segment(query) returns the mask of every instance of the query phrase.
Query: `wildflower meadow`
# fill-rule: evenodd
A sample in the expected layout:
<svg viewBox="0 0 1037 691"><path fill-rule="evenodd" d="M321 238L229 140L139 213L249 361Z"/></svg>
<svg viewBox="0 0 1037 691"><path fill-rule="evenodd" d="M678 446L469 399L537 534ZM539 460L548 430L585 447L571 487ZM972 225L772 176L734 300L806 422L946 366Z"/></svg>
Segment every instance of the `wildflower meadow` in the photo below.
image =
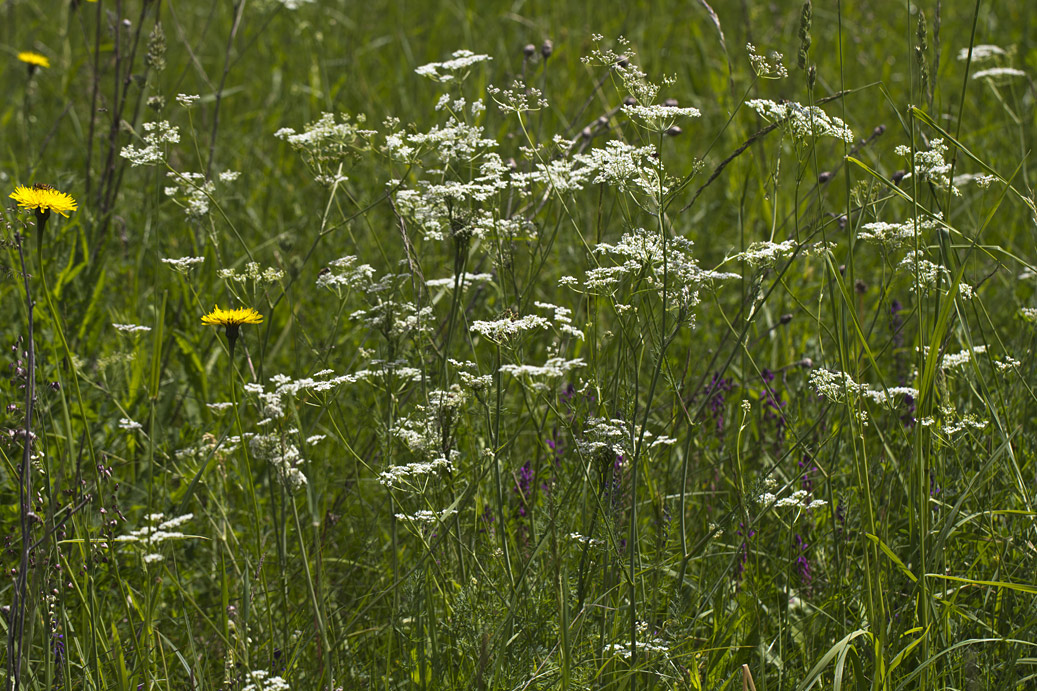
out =
<svg viewBox="0 0 1037 691"><path fill-rule="evenodd" d="M236 0L8 0L0 4L0 305L0 502L4 690L241 691L384 689L1013 690L1037 689L1037 199L1030 165L1037 136L1037 3L984 0L662 0L655 2Z"/></svg>

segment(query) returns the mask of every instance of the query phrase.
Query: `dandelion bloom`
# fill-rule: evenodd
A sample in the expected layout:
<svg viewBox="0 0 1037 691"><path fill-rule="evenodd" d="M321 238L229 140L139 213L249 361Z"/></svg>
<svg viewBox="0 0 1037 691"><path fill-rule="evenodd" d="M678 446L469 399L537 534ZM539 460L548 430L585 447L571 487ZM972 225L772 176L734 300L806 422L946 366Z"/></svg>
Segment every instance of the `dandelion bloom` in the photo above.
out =
<svg viewBox="0 0 1037 691"><path fill-rule="evenodd" d="M40 67L49 68L50 66L49 60L45 55L30 51L24 51L17 54L17 59L33 67Z"/></svg>
<svg viewBox="0 0 1037 691"><path fill-rule="evenodd" d="M218 307L217 304L212 312L202 317L202 322L209 325L222 325L228 327L237 327L243 324L258 324L262 322L262 316L254 308L244 308L225 310Z"/></svg>
<svg viewBox="0 0 1037 691"><path fill-rule="evenodd" d="M77 209L77 203L70 195L56 190L48 185L37 184L30 187L18 186L9 197L15 200L20 207L28 209L37 209L39 213L46 215L52 210L67 218L69 213Z"/></svg>
<svg viewBox="0 0 1037 691"><path fill-rule="evenodd" d="M226 310L219 308L217 304L211 313L202 316L202 322L209 325L220 326L225 326L225 333L229 343L231 355L233 357L234 348L239 332L239 327L244 324L258 324L262 322L262 315L253 308L242 308Z"/></svg>

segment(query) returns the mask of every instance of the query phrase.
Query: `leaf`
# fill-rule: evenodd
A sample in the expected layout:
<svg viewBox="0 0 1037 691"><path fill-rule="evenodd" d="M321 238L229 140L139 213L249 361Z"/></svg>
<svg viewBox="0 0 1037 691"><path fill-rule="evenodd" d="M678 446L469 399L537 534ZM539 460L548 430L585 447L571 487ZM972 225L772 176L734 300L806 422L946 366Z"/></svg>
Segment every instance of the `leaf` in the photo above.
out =
<svg viewBox="0 0 1037 691"><path fill-rule="evenodd" d="M1037 586L1003 581L997 581L977 580L941 574L929 573L925 577L935 578L963 583L971 585L984 586L1009 589L1027 593L1037 595Z"/></svg>
<svg viewBox="0 0 1037 691"><path fill-rule="evenodd" d="M917 582L917 578L899 558L881 539L874 535L869 533L865 533L866 537L873 541L879 548L901 571L905 575L913 582Z"/></svg>

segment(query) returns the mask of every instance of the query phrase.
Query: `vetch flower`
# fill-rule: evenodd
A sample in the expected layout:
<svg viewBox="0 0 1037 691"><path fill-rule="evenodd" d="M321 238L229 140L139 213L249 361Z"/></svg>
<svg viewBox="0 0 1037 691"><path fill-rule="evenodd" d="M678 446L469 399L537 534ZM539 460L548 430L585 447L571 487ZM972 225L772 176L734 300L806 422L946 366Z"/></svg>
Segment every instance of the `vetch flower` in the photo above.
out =
<svg viewBox="0 0 1037 691"><path fill-rule="evenodd" d="M53 210L67 218L69 213L77 209L77 202L69 195L59 191L49 185L38 183L30 187L18 185L14 192L8 196L17 202L18 206L28 209L36 209L38 214L45 218L49 216L49 212Z"/></svg>

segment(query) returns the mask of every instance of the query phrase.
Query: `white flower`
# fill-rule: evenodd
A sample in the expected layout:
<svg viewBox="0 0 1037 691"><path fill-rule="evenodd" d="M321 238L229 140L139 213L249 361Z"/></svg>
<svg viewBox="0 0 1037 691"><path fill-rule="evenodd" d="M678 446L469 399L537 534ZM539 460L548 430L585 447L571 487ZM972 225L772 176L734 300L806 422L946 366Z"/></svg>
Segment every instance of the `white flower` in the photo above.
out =
<svg viewBox="0 0 1037 691"><path fill-rule="evenodd" d="M183 107L190 108L194 106L200 99L200 95L190 95L181 93L176 96L177 103Z"/></svg>
<svg viewBox="0 0 1037 691"><path fill-rule="evenodd" d="M1017 77L1026 77L1027 73L1019 69L1004 67L995 67L975 72L972 76L973 79L985 79L996 80L1009 79Z"/></svg>
<svg viewBox="0 0 1037 691"><path fill-rule="evenodd" d="M254 457L259 460L268 462L276 470L283 485L292 492L298 490L307 484L307 479L300 468L304 461L297 447L286 440L284 435L278 434L254 435L249 440L249 447Z"/></svg>
<svg viewBox="0 0 1037 691"><path fill-rule="evenodd" d="M418 462L402 465L393 466L379 474L379 481L384 487L398 484L405 479L416 479L441 469L450 472L454 470L452 459L441 456L430 461L424 462ZM456 456L457 452L452 450L452 456Z"/></svg>
<svg viewBox="0 0 1037 691"><path fill-rule="evenodd" d="M603 148L595 148L584 154L579 154L573 159L589 167L595 175L593 182L614 186L618 191L640 190L650 197L655 198L668 192L668 187L661 184L665 174L661 164L656 157L656 149L652 146L636 147L617 140L609 140Z"/></svg>
<svg viewBox="0 0 1037 691"><path fill-rule="evenodd" d="M924 258L923 250L909 252L902 261L898 264L897 268L912 274L917 279L910 284L910 289L914 291L919 286L925 289L930 289L935 287L941 274L946 275L950 273L947 269Z"/></svg>
<svg viewBox="0 0 1037 691"><path fill-rule="evenodd" d="M178 128L172 126L166 121L144 123L143 128L146 133L143 138L146 147L140 148L129 145L122 148L120 156L129 160L132 166L152 165L163 160L162 143L178 143L180 139Z"/></svg>
<svg viewBox="0 0 1037 691"><path fill-rule="evenodd" d="M932 182L937 188L948 189L955 195L960 195L960 191L952 183L948 176L951 166L945 159L948 148L941 139L933 139L930 143L930 149L926 151L915 151L913 155L914 169L921 179ZM911 156L911 148L905 145L899 145L894 150L896 154L907 157Z"/></svg>
<svg viewBox="0 0 1037 691"><path fill-rule="evenodd" d="M484 273L473 274L469 273L464 273L461 285L466 288L478 282L492 282L494 278L492 274ZM448 278L432 279L426 281L426 287L431 288L452 288L457 280L456 275Z"/></svg>
<svg viewBox="0 0 1037 691"><path fill-rule="evenodd" d="M242 688L241 691L290 691L290 688L286 681L280 676L270 676L270 673L264 670L250 671L247 676L249 683ZM288 9L295 9L302 4L303 1L308 2L313 0L279 0Z"/></svg>
<svg viewBox="0 0 1037 691"><path fill-rule="evenodd" d="M891 405L891 399L898 395L909 396L914 399L918 399L918 390L912 387L891 387L884 390L880 389L869 389L862 391L863 395L879 405Z"/></svg>
<svg viewBox="0 0 1037 691"><path fill-rule="evenodd" d="M746 48L753 71L758 77L766 79L776 79L788 77L788 72L782 62L783 57L781 53L773 50L770 54L770 59L759 54L752 43L747 43Z"/></svg>
<svg viewBox="0 0 1037 691"><path fill-rule="evenodd" d="M443 62L434 62L423 65L415 69L415 73L429 78L435 81L445 82L455 78L455 73L465 71L474 64L491 60L490 56L483 54L477 54L468 50L457 50L452 55L453 59Z"/></svg>
<svg viewBox="0 0 1037 691"><path fill-rule="evenodd" d="M125 430L130 431L134 431L142 429L142 425L137 422L127 418L120 418L118 424L119 428Z"/></svg>
<svg viewBox="0 0 1037 691"><path fill-rule="evenodd" d="M299 152L312 168L322 171L334 164L343 160L352 152L367 145L367 141L378 132L359 127L365 122L364 116L357 116L352 122L349 115L340 115L341 122L338 122L334 114L324 112L317 121L307 124L302 133L297 133L293 128L281 128L274 133L275 137L284 140L294 149Z"/></svg>
<svg viewBox="0 0 1037 691"><path fill-rule="evenodd" d="M161 261L175 270L181 273L188 273L192 266L206 261L204 257L189 257L175 258L162 258Z"/></svg>
<svg viewBox="0 0 1037 691"><path fill-rule="evenodd" d="M415 513L410 515L402 513L395 514L395 519L405 522L411 522L428 525L437 524L457 513L456 509L449 508L440 513L438 513L428 510L420 510Z"/></svg>
<svg viewBox="0 0 1037 691"><path fill-rule="evenodd" d="M811 384L819 394L832 401L839 402L843 400L846 395L857 396L868 388L861 384L857 384L849 375L843 372L832 371L822 368L815 368L810 373L808 378Z"/></svg>
<svg viewBox="0 0 1037 691"><path fill-rule="evenodd" d="M547 328L551 325L545 318L534 315L528 315L520 318L506 318L494 321L483 321L479 320L473 321L470 330L496 342L502 342L524 331L542 328Z"/></svg>
<svg viewBox="0 0 1037 691"><path fill-rule="evenodd" d="M862 225L858 233L858 238L865 241L882 245L889 249L894 249L903 245L914 238L916 231L920 233L934 229L939 225L939 219L921 218L916 223L910 220L902 223L872 222Z"/></svg>
<svg viewBox="0 0 1037 691"><path fill-rule="evenodd" d="M152 330L149 326L130 324L112 323L113 328L126 333L135 333L148 332Z"/></svg>
<svg viewBox="0 0 1037 691"><path fill-rule="evenodd" d="M582 358L571 360L555 357L547 360L543 366L520 364L522 365L501 365L500 371L519 378L525 377L531 379L544 378L548 379L562 377L575 368L582 367L586 364Z"/></svg>
<svg viewBox="0 0 1037 691"><path fill-rule="evenodd" d="M1005 50L997 45L985 44L971 46L972 62L977 62L986 61L996 57L1004 56L1007 54ZM966 61L969 57L970 49L968 47L959 49L957 57L958 61Z"/></svg>
<svg viewBox="0 0 1037 691"><path fill-rule="evenodd" d="M1021 366L1021 362L1013 357L1006 355L1003 360L994 360L994 365L997 370L1001 372L1005 372L1012 369L1015 369Z"/></svg>
<svg viewBox="0 0 1037 691"><path fill-rule="evenodd" d="M957 369L968 363L972 360L972 354L966 349L954 354L944 354L941 364L943 370ZM976 345L972 352L978 354L982 354L986 352L986 345Z"/></svg>
<svg viewBox="0 0 1037 691"><path fill-rule="evenodd" d="M743 260L753 267L770 266L777 262L790 256L795 252L798 246L794 240L787 240L781 243L776 243L769 241L761 241L750 244L745 251L733 256L729 260Z"/></svg>
<svg viewBox="0 0 1037 691"><path fill-rule="evenodd" d="M854 135L842 120L834 116L829 116L816 106L806 106L793 102L778 103L769 100L755 99L747 102L747 106L767 120L781 124L795 139L805 141L815 137L830 136L851 144L854 140Z"/></svg>
<svg viewBox="0 0 1037 691"><path fill-rule="evenodd" d="M701 113L696 107L674 107L657 104L645 106L633 104L622 106L622 110L630 117L640 120L650 129L658 131L664 130L671 126L677 117L700 117Z"/></svg>
<svg viewBox="0 0 1037 691"><path fill-rule="evenodd" d="M257 262L247 262L243 272L239 272L232 268L224 269L219 269L218 274L219 278L240 283L247 281L253 281L257 283L276 283L285 277L285 271L271 267L262 268Z"/></svg>
<svg viewBox="0 0 1037 691"><path fill-rule="evenodd" d="M126 543L139 543L143 549L148 550L167 540L176 539L184 539L188 537L175 529L193 518L193 514L187 514L164 521L164 514L157 513L144 517L148 524L141 528L115 538L115 542ZM151 557L150 561L156 561L155 557ZM149 561L147 555L144 560Z"/></svg>
<svg viewBox="0 0 1037 691"><path fill-rule="evenodd" d="M756 498L758 504L765 506L772 506L776 508L799 508L807 510L824 506L828 503L826 500L813 498L805 489L800 489L787 496L779 497L772 493L768 492L763 493Z"/></svg>
<svg viewBox="0 0 1037 691"><path fill-rule="evenodd" d="M569 534L569 538L582 544L586 544L592 546L601 546L605 544L602 540L594 539L574 532Z"/></svg>
<svg viewBox="0 0 1037 691"><path fill-rule="evenodd" d="M357 256L346 256L331 262L327 265L328 270L321 273L316 280L317 286L330 289L341 295L341 289L362 288L370 284L375 274L374 268L366 264L357 264Z"/></svg>
<svg viewBox="0 0 1037 691"><path fill-rule="evenodd" d="M539 89L526 85L520 80L515 80L510 88L503 90L492 85L487 88L487 92L504 113L510 112L519 113L536 111L547 107L548 103Z"/></svg>

